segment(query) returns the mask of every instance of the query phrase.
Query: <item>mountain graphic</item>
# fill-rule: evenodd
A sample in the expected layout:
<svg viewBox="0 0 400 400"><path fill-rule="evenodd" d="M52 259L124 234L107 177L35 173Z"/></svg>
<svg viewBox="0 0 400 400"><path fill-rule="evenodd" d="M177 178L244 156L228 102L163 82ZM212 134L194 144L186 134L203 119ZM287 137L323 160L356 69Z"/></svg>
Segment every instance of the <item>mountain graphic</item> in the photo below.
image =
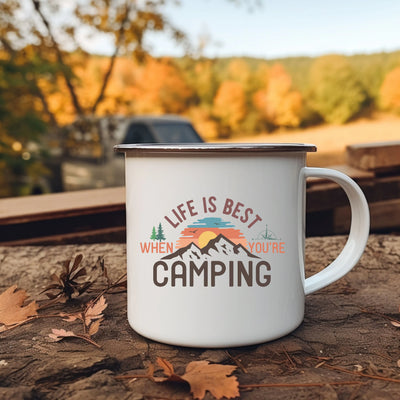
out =
<svg viewBox="0 0 400 400"><path fill-rule="evenodd" d="M187 261L193 261L215 259L222 258L237 259L245 257L254 258L259 258L259 257L249 252L245 247L240 244L236 244L231 241L221 234L220 233L217 237L209 241L207 245L201 249L196 245L193 242L162 258L163 260L176 259Z"/></svg>

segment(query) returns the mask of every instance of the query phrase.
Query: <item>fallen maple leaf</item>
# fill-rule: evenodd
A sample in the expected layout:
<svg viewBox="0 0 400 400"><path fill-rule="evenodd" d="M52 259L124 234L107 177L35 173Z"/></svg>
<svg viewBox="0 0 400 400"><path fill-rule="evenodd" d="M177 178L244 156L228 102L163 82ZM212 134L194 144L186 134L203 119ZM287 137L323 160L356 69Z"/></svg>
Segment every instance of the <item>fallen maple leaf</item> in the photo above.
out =
<svg viewBox="0 0 400 400"><path fill-rule="evenodd" d="M38 307L37 302L33 301L24 307L23 305L28 296L25 290L17 289L17 285L13 285L0 295L0 323L9 326L17 324L26 321L31 317L36 316Z"/></svg>
<svg viewBox="0 0 400 400"><path fill-rule="evenodd" d="M191 392L194 398L199 400L203 399L208 390L216 399L229 398L234 398L239 396L239 385L236 376L229 376L236 368L236 366L216 364L211 364L207 361L194 361L189 363L184 374L180 375L175 374L172 364L166 360L161 358L157 358L157 363L163 370L167 378L151 377L156 382L187 382L190 386Z"/></svg>
<svg viewBox="0 0 400 400"><path fill-rule="evenodd" d="M236 366L215 364L211 364L207 361L195 361L188 364L185 374L180 377L188 382L191 388L191 391L195 399L203 399L207 390L216 398L220 399L224 397L229 398L234 398L239 396L238 382L236 376L229 376L236 368Z"/></svg>

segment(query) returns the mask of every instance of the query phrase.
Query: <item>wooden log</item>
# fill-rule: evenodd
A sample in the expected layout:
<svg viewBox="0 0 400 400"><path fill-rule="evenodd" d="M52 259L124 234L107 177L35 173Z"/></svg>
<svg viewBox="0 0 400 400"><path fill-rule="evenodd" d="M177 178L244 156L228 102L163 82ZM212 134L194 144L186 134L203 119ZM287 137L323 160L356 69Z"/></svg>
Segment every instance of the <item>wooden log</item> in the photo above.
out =
<svg viewBox="0 0 400 400"><path fill-rule="evenodd" d="M341 280L307 297L304 323L292 333L274 341L253 346L227 349L197 349L166 345L146 339L132 330L126 318L126 293L106 294L108 307L104 311L104 320L94 338L102 348L97 348L82 340L72 338L56 343L51 341L48 335L54 327L80 332L81 321L68 322L58 317L38 319L7 332L0 333L0 399L44 399L48 400L87 399L170 399L175 400L192 398L186 385L159 383L141 377L130 383L115 379L121 375L145 375L149 364L161 357L171 362L178 374L182 374L189 362L202 360L238 366L234 374L241 385L240 398L244 400L268 399L283 400L312 399L398 399L400 391L399 366L399 329L391 324L391 320L400 318L398 289L400 285L399 263L400 237L388 235L371 235L365 252L357 266ZM14 284L27 290L31 300L43 297L40 293L50 282L51 273L60 273L63 261L79 253L84 254L83 265L91 267L102 254L111 279L115 279L126 270L126 245L104 243L95 245L40 246L0 247L0 292ZM346 240L345 236L306 239L306 270L308 276L320 270L338 255ZM82 310L82 303L91 297L86 296L52 309L41 309L41 314ZM262 387L264 384L276 384L276 387ZM237 320L240 325L241 315L238 311ZM164 310L168 313L179 312L178 310ZM204 399L213 399L208 393Z"/></svg>
<svg viewBox="0 0 400 400"><path fill-rule="evenodd" d="M347 146L346 151L346 156L347 164L355 168L368 171L374 171L380 173L394 171L400 169L400 141L395 141L393 142L382 142L376 143L356 144Z"/></svg>

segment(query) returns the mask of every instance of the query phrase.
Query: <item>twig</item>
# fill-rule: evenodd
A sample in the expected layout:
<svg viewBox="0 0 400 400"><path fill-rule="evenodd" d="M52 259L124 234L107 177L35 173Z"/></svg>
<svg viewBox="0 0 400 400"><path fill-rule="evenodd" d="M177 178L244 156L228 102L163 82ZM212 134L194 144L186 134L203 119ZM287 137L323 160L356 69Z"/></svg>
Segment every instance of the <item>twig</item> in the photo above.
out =
<svg viewBox="0 0 400 400"><path fill-rule="evenodd" d="M286 350L284 346L282 346L283 348L284 353L286 356L288 360L294 369L295 367L296 369L296 365L295 363Z"/></svg>
<svg viewBox="0 0 400 400"><path fill-rule="evenodd" d="M260 388L265 387L322 387L326 385L338 386L343 385L361 385L366 384L359 381L335 381L331 382L311 383L275 383L255 384L251 384L239 385L240 390L241 389Z"/></svg>
<svg viewBox="0 0 400 400"><path fill-rule="evenodd" d="M115 376L115 379L120 380L129 380L138 379L142 379L146 378L151 380L152 377L148 374L139 374L135 375L123 375Z"/></svg>
<svg viewBox="0 0 400 400"><path fill-rule="evenodd" d="M110 284L104 289L93 299L93 303L95 303L101 296L106 294L109 293L110 290L118 286L120 283L127 275L125 272L124 274L119 277L114 283ZM122 291L125 292L126 290ZM118 293L120 293L119 291Z"/></svg>
<svg viewBox="0 0 400 400"><path fill-rule="evenodd" d="M370 310L360 307L361 312L369 314L376 315L380 317L388 320L392 322L394 322L400 325L400 321L396 319L379 312Z"/></svg>
<svg viewBox="0 0 400 400"><path fill-rule="evenodd" d="M232 361L245 373L248 373L247 369L244 367L240 360L239 360L235 357L230 354L229 351L225 351L225 352Z"/></svg>
<svg viewBox="0 0 400 400"><path fill-rule="evenodd" d="M0 334L6 332L7 332L18 327L30 322L38 318L35 317L31 317L23 321L13 325L11 325L2 330L0 330Z"/></svg>
<svg viewBox="0 0 400 400"><path fill-rule="evenodd" d="M101 346L89 337L85 335L75 334L75 336L70 336L73 337L79 338L83 340L84 340L98 348L101 348Z"/></svg>
<svg viewBox="0 0 400 400"><path fill-rule="evenodd" d="M335 386L344 385L361 385L365 383L358 381L335 381L333 382L309 383L269 383L253 384L249 384L239 385L239 389L247 389L267 387L322 387L326 385L337 385ZM152 377L148 374L138 374L136 375L130 375L116 376L115 379L120 380L130 380L137 379L146 378L151 380Z"/></svg>
<svg viewBox="0 0 400 400"><path fill-rule="evenodd" d="M0 330L0 333L7 332L11 330L16 328L33 321L38 319L45 318L52 318L61 317L60 315L56 314L47 315L37 315L30 317L27 319L18 323L11 325L7 327L3 330Z"/></svg>
<svg viewBox="0 0 400 400"><path fill-rule="evenodd" d="M396 383L400 383L400 379L391 378L387 377L380 376L367 374L361 372L348 370L344 368L339 367L330 365L326 364L321 367L346 373L353 375L367 378L372 379L379 380Z"/></svg>

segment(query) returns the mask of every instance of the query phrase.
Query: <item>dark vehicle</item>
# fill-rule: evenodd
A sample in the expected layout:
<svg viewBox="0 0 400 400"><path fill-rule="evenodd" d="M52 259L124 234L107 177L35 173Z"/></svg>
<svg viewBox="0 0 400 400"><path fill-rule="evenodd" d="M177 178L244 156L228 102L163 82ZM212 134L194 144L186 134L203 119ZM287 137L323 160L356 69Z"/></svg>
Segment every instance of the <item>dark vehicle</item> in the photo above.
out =
<svg viewBox="0 0 400 400"><path fill-rule="evenodd" d="M189 120L176 116L138 116L129 118L116 117L88 118L79 120L63 128L62 132L64 153L61 171L64 190L74 190L120 186L124 185L124 161L120 154L114 153L113 146L117 144L150 143L199 143L204 141L195 130Z"/></svg>

